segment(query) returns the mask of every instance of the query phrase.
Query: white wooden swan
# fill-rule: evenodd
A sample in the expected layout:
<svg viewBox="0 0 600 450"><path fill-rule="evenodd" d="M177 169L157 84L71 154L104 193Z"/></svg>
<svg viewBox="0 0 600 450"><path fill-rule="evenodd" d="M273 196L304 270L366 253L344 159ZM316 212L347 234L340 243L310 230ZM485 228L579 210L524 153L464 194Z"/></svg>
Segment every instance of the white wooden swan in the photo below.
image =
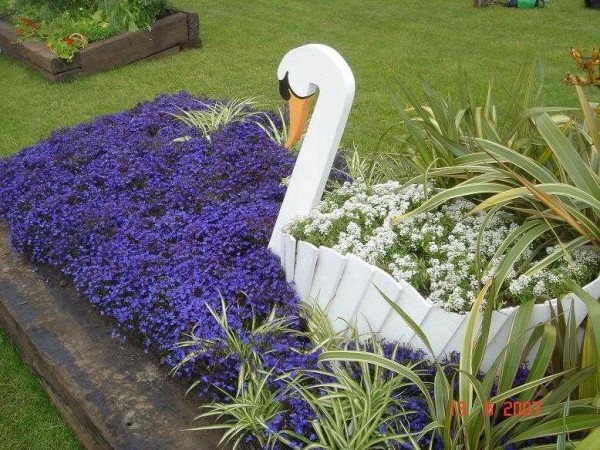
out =
<svg viewBox="0 0 600 450"><path fill-rule="evenodd" d="M346 123L354 96L355 82L351 69L338 52L322 44L310 44L292 50L285 55L278 69L281 95L289 101L290 109L289 138L286 147L291 147L299 138L309 113L310 103L318 87L319 95L270 240L269 248L280 257L288 281L293 282L300 299L315 299L329 317L335 331L342 331L350 321L360 333L377 332L383 338L403 341L423 349L422 342L401 318L384 302L377 288L402 307L421 328L431 343L434 357L439 357L452 351L460 351L468 315L447 312L421 296L409 283L395 280L387 273L352 255L342 255L328 247L317 248L306 242L298 242L283 231L293 218L308 213L321 199ZM481 367L486 370L505 345L517 306L493 312L487 351ZM530 321L531 326L550 320L550 310L547 303L552 302L556 311L556 299L534 307ZM575 298L574 309L577 324L581 324L587 313L585 303ZM600 277L584 288L593 296L600 296ZM570 302L564 302L565 311L569 309Z"/></svg>

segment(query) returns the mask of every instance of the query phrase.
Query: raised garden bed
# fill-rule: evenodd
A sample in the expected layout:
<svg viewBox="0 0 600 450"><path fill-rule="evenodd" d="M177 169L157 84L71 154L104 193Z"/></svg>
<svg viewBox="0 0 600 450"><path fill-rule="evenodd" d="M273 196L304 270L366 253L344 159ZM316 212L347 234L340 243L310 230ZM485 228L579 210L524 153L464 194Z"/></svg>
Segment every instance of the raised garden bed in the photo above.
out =
<svg viewBox="0 0 600 450"><path fill-rule="evenodd" d="M18 59L31 68L39 72L50 81L59 82L67 81L77 76L100 72L122 66L138 60L171 55L187 48L197 48L201 46L199 31L199 22L197 13L173 10L171 14L157 20L150 30L122 33L104 40L91 43L76 55L72 62L67 62L51 51L40 41L17 42L17 36L13 25L5 21L0 21L0 49L2 53Z"/></svg>
<svg viewBox="0 0 600 450"><path fill-rule="evenodd" d="M89 449L215 449L221 436L218 431L184 432L180 430L208 423L207 421L192 421L198 414L199 401L189 398L184 401L184 390L168 379L167 371L155 358L144 354L134 345L116 340L112 337L113 325L108 321L100 321L94 308L78 296L70 281L56 270L46 266L37 266L10 251L7 226L0 221L0 325L17 347L22 358L39 377L44 388L85 447Z"/></svg>

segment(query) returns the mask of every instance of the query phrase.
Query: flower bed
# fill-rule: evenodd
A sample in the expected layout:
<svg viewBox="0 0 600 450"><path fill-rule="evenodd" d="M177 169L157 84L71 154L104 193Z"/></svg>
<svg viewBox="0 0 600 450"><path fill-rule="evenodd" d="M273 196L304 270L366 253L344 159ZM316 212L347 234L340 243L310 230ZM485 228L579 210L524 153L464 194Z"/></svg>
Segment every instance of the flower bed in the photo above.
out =
<svg viewBox="0 0 600 450"><path fill-rule="evenodd" d="M294 160L281 146L271 141L259 125L260 116L252 115L253 120L233 122L208 137L172 116L175 112L209 107L215 103L183 93L161 97L130 110L99 118L87 123L55 132L46 140L0 162L0 216L10 224L12 248L27 255L35 262L51 264L72 277L77 290L103 314L115 320L115 335L139 341L145 350L157 354L167 366L174 367L198 347L176 347L191 330L198 341L214 343L189 360L178 373L186 379L198 379L198 393L217 400L235 392L244 358L222 343L226 335L207 307L220 312L222 300L227 305L228 325L249 348L260 353L265 368L274 370L268 386L276 392L283 387L276 377L294 370L315 369L318 355L309 339L297 333L302 327L294 289L284 281L277 259L266 247L285 189L280 181L291 173ZM273 433L286 429L314 438L311 420L315 417L306 402L295 394L279 392L280 411L269 426ZM427 423L427 413L419 394L407 392L404 404L419 408L411 415L410 430L418 431ZM256 333L250 324L262 320L274 309L286 322L286 330ZM404 348L397 350L389 343L385 345L385 355L407 364L419 363L424 353ZM256 442L250 434L245 441Z"/></svg>
<svg viewBox="0 0 600 450"><path fill-rule="evenodd" d="M309 441L316 440L319 410L278 377L301 372L317 383L330 379L332 366L317 364L320 351L298 309L298 298L283 278L277 259L266 247L285 189L282 180L290 174L295 159L278 144L273 142L263 128L271 121L280 126L279 117L249 114L215 128L210 134L172 116L184 110L209 110L216 102L182 93L158 98L135 108L56 132L47 139L0 163L0 216L10 224L12 247L37 262L52 264L71 277L80 293L116 323L115 333L140 342L145 350L158 354L169 368L184 362L178 373L188 380L194 380L199 393L218 400L236 401L252 394L252 382L267 373L265 395L247 410L267 421L256 429L242 428L241 441L270 448L276 436L288 436L296 447L303 446L293 432ZM378 440L399 431L419 432L433 420L423 392L403 382L386 401L394 407L383 415L381 425L375 433ZM425 382L433 382L436 369L423 360L425 353L385 342L358 346L415 369ZM349 363L347 373L360 384L371 377L378 386L391 378L389 372L379 373ZM455 388L457 355L452 355L443 368ZM442 448L440 436L429 433L420 437L419 444ZM519 364L508 386L522 384L529 372ZM416 448L405 440L393 440L388 448ZM317 369L329 368L330 372L307 374ZM176 345L187 338L191 345ZM355 349L358 345L351 343L344 348Z"/></svg>
<svg viewBox="0 0 600 450"><path fill-rule="evenodd" d="M8 55L20 60L52 81L66 81L78 75L93 73L124 65L143 58L173 54L185 48L197 47L201 45L199 34L197 14L167 9L163 1L144 2L139 4L136 0L127 2L103 2L111 5L107 12L94 2L90 2L78 8L72 4L60 6L32 5L4 9L0 7L0 29L0 49Z"/></svg>
<svg viewBox="0 0 600 450"><path fill-rule="evenodd" d="M280 146L270 141L254 122L235 123L214 134L210 142L168 114L183 108L200 107L198 100L187 94L158 97L154 102L140 105L133 110L98 118L91 122L56 132L47 140L26 149L10 159L0 161L0 214L11 226L11 245L19 252L26 252L33 261L52 264L73 277L76 286L101 312L117 321L119 331L132 333L143 342L145 347L165 356L168 364L175 365L181 357L181 351L170 351L181 335L197 323L204 323L203 336L207 337L219 332L204 304L220 307L220 295L226 299L237 330L255 313L261 315L280 304L282 313L294 315L297 302L293 291L282 278L277 260L265 247L284 191L279 181L291 171L293 160ZM224 383L236 362L213 360L209 356L202 365L210 370L216 384ZM190 136L189 140L172 142L184 134Z"/></svg>

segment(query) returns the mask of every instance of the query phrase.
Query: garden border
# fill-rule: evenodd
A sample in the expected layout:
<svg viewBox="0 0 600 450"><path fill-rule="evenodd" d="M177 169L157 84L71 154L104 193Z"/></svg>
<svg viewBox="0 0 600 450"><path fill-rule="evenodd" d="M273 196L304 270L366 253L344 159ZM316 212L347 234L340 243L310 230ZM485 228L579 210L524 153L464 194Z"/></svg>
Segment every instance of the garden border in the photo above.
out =
<svg viewBox="0 0 600 450"><path fill-rule="evenodd" d="M219 431L181 432L186 428L209 424L208 420L191 422L198 414L198 404L184 400L184 390L168 379L165 370L135 344L122 342L112 337L113 325L99 317L93 306L79 298L73 286L53 268L35 265L11 251L8 241L8 226L0 221L0 325L17 348L22 358L39 377L44 388L85 447L91 449L143 449L215 450L222 435Z"/></svg>
<svg viewBox="0 0 600 450"><path fill-rule="evenodd" d="M18 43L14 25L0 19L0 50L42 74L47 79L54 82L62 82L70 80L77 76L95 73L119 67L139 60L171 55L188 48L201 48L198 13L174 10L171 14L156 21L150 30L143 30L121 33L101 41L93 42L77 54L69 64L47 48L42 42L34 40Z"/></svg>

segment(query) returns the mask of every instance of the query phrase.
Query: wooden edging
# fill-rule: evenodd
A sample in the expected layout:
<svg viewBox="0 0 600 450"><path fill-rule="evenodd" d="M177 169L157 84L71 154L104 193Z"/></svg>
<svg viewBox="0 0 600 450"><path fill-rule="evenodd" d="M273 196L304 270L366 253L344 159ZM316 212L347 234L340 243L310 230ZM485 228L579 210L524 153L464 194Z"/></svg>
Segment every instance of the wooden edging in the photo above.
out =
<svg viewBox="0 0 600 450"><path fill-rule="evenodd" d="M198 405L184 400L184 391L169 378L164 368L134 345L111 338L112 326L100 317L91 305L79 298L72 286L53 269L35 266L13 253L9 248L7 227L0 222L0 326L16 346L22 358L40 378L44 388L85 447L89 449L144 449L216 450L221 435L218 431L188 432L182 430L207 423L193 420L198 414Z"/></svg>
<svg viewBox="0 0 600 450"><path fill-rule="evenodd" d="M122 33L104 40L92 43L76 55L72 62L68 63L49 50L42 42L36 41L17 42L17 38L14 25L0 20L0 52L19 60L29 67L39 72L47 79L57 82L67 81L77 76L99 72L122 66L138 60L159 57L177 53L183 49L200 47L199 22L197 13L181 11L173 11L173 13L157 21L150 30Z"/></svg>

